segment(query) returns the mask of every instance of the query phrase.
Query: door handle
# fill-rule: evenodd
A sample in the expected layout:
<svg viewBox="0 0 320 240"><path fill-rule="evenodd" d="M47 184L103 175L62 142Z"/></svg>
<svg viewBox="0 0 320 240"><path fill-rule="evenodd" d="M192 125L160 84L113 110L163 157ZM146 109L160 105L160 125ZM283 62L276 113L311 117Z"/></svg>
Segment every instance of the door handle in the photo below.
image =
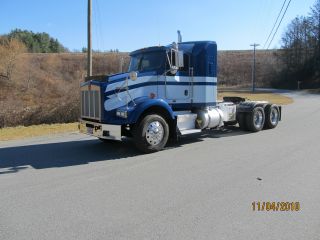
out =
<svg viewBox="0 0 320 240"><path fill-rule="evenodd" d="M184 93L185 96L188 96L188 90L185 90Z"/></svg>

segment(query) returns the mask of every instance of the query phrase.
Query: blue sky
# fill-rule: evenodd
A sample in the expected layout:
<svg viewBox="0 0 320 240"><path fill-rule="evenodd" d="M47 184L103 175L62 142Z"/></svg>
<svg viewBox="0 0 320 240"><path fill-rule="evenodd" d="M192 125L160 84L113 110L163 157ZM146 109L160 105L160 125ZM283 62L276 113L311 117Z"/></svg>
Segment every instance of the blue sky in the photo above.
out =
<svg viewBox="0 0 320 240"><path fill-rule="evenodd" d="M281 7L283 0L232 0L226 1L208 0L101 0L93 0L93 48L103 50L118 49L122 51L132 51L139 48L156 45L166 45L177 39L177 29L181 30L184 41L203 40L216 40L219 50L249 49L251 43L256 42L263 45L266 40ZM31 30L35 32L47 32L71 50L80 49L86 45L86 18L87 0L0 0L1 12L0 34L5 34L16 28ZM307 15L316 0L292 0L291 4L277 35L270 47L279 47L282 33L289 22L298 15Z"/></svg>

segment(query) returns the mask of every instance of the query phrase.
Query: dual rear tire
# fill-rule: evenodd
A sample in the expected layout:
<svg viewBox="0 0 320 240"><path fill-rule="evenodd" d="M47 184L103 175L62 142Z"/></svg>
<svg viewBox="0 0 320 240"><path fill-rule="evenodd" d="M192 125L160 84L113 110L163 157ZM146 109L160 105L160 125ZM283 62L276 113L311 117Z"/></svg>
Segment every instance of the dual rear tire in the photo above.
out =
<svg viewBox="0 0 320 240"><path fill-rule="evenodd" d="M268 129L275 128L279 122L280 116L279 108L275 105L268 105L264 108L259 106L253 108L251 112L240 112L237 117L237 120L241 129L246 131L257 132L262 130L263 129Z"/></svg>
<svg viewBox="0 0 320 240"><path fill-rule="evenodd" d="M277 126L280 119L280 113L279 108L275 105L267 105L265 109L265 112L266 116L264 128L267 129L272 129L276 127Z"/></svg>

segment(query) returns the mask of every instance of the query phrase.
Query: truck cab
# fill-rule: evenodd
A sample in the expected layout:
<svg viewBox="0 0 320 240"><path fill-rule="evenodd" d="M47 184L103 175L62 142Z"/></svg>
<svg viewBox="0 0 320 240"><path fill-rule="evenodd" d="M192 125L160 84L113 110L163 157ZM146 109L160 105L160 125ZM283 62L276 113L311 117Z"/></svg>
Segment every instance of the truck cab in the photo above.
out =
<svg viewBox="0 0 320 240"><path fill-rule="evenodd" d="M238 98L231 98L227 101L217 102L217 44L213 41L173 43L169 45L145 48L130 53L130 63L128 72L107 76L89 77L80 85L81 99L81 115L79 127L81 132L97 137L102 140L120 140L124 137L132 137L138 149L146 153L158 151L164 148L169 138L176 139L178 136L200 132L206 129L219 128L231 123L235 124L239 123L243 128L253 131L258 131L267 125L265 108L271 108L275 127L280 119L281 108L264 102L246 102ZM248 124L247 116L252 115L253 110L259 107L258 112L251 120L254 124Z"/></svg>

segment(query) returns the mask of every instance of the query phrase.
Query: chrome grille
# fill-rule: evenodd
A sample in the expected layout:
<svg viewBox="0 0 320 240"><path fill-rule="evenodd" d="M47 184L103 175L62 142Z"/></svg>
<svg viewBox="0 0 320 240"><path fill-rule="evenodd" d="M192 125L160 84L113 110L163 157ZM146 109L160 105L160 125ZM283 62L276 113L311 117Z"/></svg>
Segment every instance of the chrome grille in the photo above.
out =
<svg viewBox="0 0 320 240"><path fill-rule="evenodd" d="M82 118L86 118L100 120L101 116L101 112L100 108L101 104L100 91L99 87L95 86L94 85L94 89L88 89L88 87L81 89L81 116Z"/></svg>

